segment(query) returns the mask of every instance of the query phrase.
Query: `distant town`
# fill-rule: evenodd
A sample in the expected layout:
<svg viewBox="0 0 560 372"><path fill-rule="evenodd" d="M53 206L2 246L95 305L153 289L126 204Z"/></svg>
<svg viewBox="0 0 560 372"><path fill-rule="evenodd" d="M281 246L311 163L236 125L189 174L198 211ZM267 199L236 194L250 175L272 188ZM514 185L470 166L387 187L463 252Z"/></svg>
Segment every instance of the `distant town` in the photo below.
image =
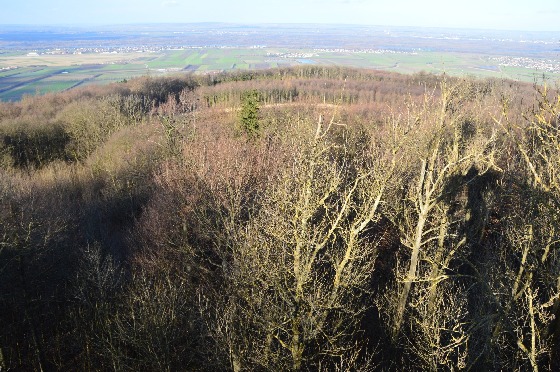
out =
<svg viewBox="0 0 560 372"><path fill-rule="evenodd" d="M517 67L542 71L544 71L556 74L560 74L560 60L544 59L539 59L524 57L494 57L490 59L500 66Z"/></svg>

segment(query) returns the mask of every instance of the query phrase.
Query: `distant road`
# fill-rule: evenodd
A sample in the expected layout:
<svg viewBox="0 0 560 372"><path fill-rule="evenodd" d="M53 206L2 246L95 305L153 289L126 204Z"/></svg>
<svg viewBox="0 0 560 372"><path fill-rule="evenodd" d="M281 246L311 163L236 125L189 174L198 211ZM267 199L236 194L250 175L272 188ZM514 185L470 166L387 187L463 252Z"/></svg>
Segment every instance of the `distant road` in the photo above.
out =
<svg viewBox="0 0 560 372"><path fill-rule="evenodd" d="M90 81L92 81L103 75L104 74L97 74L93 76L82 80L70 87L64 90L65 91L75 88Z"/></svg>

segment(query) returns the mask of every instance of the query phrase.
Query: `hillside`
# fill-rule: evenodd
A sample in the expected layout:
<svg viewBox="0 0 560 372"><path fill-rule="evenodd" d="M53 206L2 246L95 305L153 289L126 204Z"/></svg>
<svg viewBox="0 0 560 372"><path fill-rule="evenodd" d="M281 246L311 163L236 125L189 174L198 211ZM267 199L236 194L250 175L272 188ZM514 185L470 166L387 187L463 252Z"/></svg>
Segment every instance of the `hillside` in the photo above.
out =
<svg viewBox="0 0 560 372"><path fill-rule="evenodd" d="M503 80L464 78L419 73L412 75L333 67L309 66L296 68L156 78L145 77L108 85L81 87L61 93L25 97L18 102L0 104L0 370L367 370L558 370L560 357L560 208L560 94L545 87Z"/></svg>

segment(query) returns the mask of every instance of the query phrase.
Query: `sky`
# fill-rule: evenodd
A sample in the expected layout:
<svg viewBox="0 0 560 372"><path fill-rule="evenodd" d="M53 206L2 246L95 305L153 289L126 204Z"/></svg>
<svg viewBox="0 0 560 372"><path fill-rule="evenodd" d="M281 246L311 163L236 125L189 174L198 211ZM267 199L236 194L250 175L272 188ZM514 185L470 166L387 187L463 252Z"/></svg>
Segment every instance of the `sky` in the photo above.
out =
<svg viewBox="0 0 560 372"><path fill-rule="evenodd" d="M443 0L0 0L0 24L67 25L85 24L90 25L105 25L139 23L181 23L204 22L251 23L305 23L440 27L560 32L560 0L471 0L465 1Z"/></svg>

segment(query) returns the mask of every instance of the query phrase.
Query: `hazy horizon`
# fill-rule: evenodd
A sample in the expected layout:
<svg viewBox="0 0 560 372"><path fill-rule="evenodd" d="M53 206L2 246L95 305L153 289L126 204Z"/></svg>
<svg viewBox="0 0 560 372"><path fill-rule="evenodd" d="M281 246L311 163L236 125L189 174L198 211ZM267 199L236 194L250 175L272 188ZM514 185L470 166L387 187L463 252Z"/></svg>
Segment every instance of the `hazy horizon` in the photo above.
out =
<svg viewBox="0 0 560 372"><path fill-rule="evenodd" d="M523 32L539 34L551 34L558 33L558 38L560 43L560 31L517 29L506 29L475 27L445 26L424 26L385 24L338 23L289 22L238 22L202 21L200 22L141 22L119 23L39 23L8 23L0 24L0 29L19 28L24 28L30 30L35 28L40 29L51 29L61 28L91 30L107 30L112 28L131 27L182 26L187 26L191 25L200 26L204 25L222 27L257 27L270 28L286 26L311 27L322 27L326 29L341 28L383 28L406 29L431 29L436 30L463 31L516 32Z"/></svg>
<svg viewBox="0 0 560 372"><path fill-rule="evenodd" d="M46 3L41 0L30 0L23 2L11 2L5 5L0 16L0 25L37 26L108 26L138 24L178 24L201 23L254 24L304 24L442 28L542 32L560 32L560 3L556 0L539 0L529 3L525 1L493 1L471 0L468 5L448 3L442 0L427 0L423 2L408 0L398 0L387 4L374 0L286 0L277 3L261 2L253 0L240 0L234 3L226 0L215 0L210 9L205 3L187 0L104 0L75 2L67 0L53 0Z"/></svg>

